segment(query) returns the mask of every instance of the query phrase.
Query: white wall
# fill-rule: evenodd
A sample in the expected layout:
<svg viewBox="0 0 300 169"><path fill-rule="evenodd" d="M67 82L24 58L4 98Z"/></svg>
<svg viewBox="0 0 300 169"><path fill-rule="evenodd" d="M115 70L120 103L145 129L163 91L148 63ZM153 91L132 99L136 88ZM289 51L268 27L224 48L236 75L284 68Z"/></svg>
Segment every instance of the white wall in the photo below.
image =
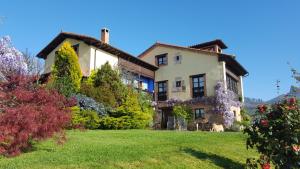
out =
<svg viewBox="0 0 300 169"><path fill-rule="evenodd" d="M90 63L89 68L90 66L90 71L101 67L101 65L105 64L107 61L113 68L117 66L118 66L118 57L109 53L99 49L92 46L91 45L90 52ZM95 53L96 51L96 55L95 57Z"/></svg>
<svg viewBox="0 0 300 169"><path fill-rule="evenodd" d="M90 46L81 41L76 40L72 39L66 39L51 52L47 57L45 61L44 73L48 73L51 72L52 65L54 64L55 54L55 53L61 46L65 41L68 41L73 45L79 44L79 62L82 72L83 75L85 76L89 75L90 71Z"/></svg>

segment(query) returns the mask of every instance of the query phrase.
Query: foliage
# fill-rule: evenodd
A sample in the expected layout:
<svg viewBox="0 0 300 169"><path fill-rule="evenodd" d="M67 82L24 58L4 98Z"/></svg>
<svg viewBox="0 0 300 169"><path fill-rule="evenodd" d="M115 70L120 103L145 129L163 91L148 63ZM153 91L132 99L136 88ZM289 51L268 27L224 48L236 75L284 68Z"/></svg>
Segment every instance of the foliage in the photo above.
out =
<svg viewBox="0 0 300 169"><path fill-rule="evenodd" d="M222 82L218 82L215 88L215 109L216 113L223 115L224 120L224 124L226 128L228 128L233 124L234 120L234 114L231 110L231 108L232 106L239 107L241 106L241 103L239 102L235 93L229 90L225 90L224 84Z"/></svg>
<svg viewBox="0 0 300 169"><path fill-rule="evenodd" d="M36 86L34 82L36 79L34 79L22 76L14 76L6 83L0 83L0 93L1 97L0 106L0 153L9 156L14 156L19 154L32 146L32 141L38 141L52 137L55 133L59 133L62 138L58 140L63 142L64 135L63 130L70 121L70 111L69 107L73 104L73 100L68 100L57 92L53 90L47 90L39 86Z"/></svg>
<svg viewBox="0 0 300 169"><path fill-rule="evenodd" d="M119 74L118 70L114 70L108 62L105 63L105 64L100 67L102 68L95 70L97 71L93 71L91 75L87 80L84 87L81 91L84 94L90 97L91 97L107 106L115 108L119 106L124 98L124 86L121 80L120 74Z"/></svg>
<svg viewBox="0 0 300 169"><path fill-rule="evenodd" d="M61 77L54 79L53 76L50 76L50 80L49 78L47 85L47 88L56 90L57 91L67 97L71 97L72 96L76 93L77 93L76 89L75 89L71 79L70 78L65 76L66 77Z"/></svg>
<svg viewBox="0 0 300 169"><path fill-rule="evenodd" d="M78 60L78 57L76 53L69 42L68 41L63 43L59 50L57 51L54 64L52 68L52 81L53 85L52 86L66 96L70 96L70 93L74 93L79 92L82 75L80 67Z"/></svg>
<svg viewBox="0 0 300 169"><path fill-rule="evenodd" d="M300 136L300 111L297 102L296 98L290 98L282 102L274 105L270 108L264 105L258 106L257 110L257 114L252 125L246 128L244 132L248 134L247 145L248 148L256 148L261 155L262 153L260 160L261 164L266 164L265 167L271 161L277 168L284 169L295 169L300 167L300 142L299 144Z"/></svg>
<svg viewBox="0 0 300 169"><path fill-rule="evenodd" d="M0 40L0 73L6 77L10 76L23 74L23 75L27 73L27 65L25 62L23 54L19 51L12 45L11 40L9 36L6 36L1 39Z"/></svg>
<svg viewBox="0 0 300 169"><path fill-rule="evenodd" d="M100 119L100 128L103 129L141 129L147 127L143 121L130 116L126 116L116 117L107 116Z"/></svg>
<svg viewBox="0 0 300 169"><path fill-rule="evenodd" d="M100 128L105 129L136 129L147 128L152 121L152 117L154 112L151 106L151 102L143 99L147 98L148 97L142 95L133 89L129 87L128 87L122 92L126 93L125 99L123 100L121 105L117 108L116 107L116 111L110 112L109 116L102 118L100 123Z"/></svg>
<svg viewBox="0 0 300 169"><path fill-rule="evenodd" d="M239 121L240 125L241 125L245 127L249 126L251 122L251 117L248 113L246 109L243 108L243 110L242 108L240 112L242 119L240 123Z"/></svg>
<svg viewBox="0 0 300 169"><path fill-rule="evenodd" d="M177 105L173 107L173 113L176 118L182 118L186 120L188 120L192 118L191 115L192 117L192 110L189 106L185 105Z"/></svg>
<svg viewBox="0 0 300 169"><path fill-rule="evenodd" d="M107 108L105 108L103 104L97 102L93 99L84 95L80 94L76 94L78 95L75 95L75 97L77 101L77 105L79 106L80 110L91 110L97 112L97 113L99 116L103 116L107 114Z"/></svg>
<svg viewBox="0 0 300 169"><path fill-rule="evenodd" d="M115 97L113 91L110 90L108 86L96 87L88 82L90 79L89 77L88 81L83 82L81 86L80 92L85 95L92 98L98 102L103 104L103 105L107 107L111 107L115 108L117 106L117 102Z"/></svg>
<svg viewBox="0 0 300 169"><path fill-rule="evenodd" d="M72 108L72 127L75 128L82 127L86 129L96 129L99 127L100 119L96 111L90 110L79 110L81 109L77 106L76 106Z"/></svg>

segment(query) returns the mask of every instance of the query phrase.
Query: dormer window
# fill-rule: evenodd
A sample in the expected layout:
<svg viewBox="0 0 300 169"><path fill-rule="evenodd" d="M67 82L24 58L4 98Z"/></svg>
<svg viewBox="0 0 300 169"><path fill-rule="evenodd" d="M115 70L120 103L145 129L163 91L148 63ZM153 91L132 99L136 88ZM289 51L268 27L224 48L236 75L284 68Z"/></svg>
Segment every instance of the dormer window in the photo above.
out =
<svg viewBox="0 0 300 169"><path fill-rule="evenodd" d="M156 61L158 66L165 65L167 65L167 53L165 54L157 55L156 57Z"/></svg>

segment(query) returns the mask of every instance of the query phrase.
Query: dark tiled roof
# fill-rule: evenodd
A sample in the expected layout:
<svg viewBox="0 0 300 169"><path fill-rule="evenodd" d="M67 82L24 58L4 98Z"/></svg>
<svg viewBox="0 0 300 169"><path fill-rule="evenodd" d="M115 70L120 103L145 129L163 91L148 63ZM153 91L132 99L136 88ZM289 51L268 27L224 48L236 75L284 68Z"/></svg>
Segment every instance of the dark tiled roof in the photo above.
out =
<svg viewBox="0 0 300 169"><path fill-rule="evenodd" d="M223 41L219 39L217 39L212 41L211 41L198 44L190 46L188 47L191 48L196 48L198 49L208 47L213 45L217 45L220 46L221 49L227 49L227 47Z"/></svg>
<svg viewBox="0 0 300 169"><path fill-rule="evenodd" d="M48 45L37 54L37 57L46 59L47 55L52 51L61 43L67 38L72 39L79 40L85 42L86 44L94 46L100 49L112 54L136 64L144 67L153 71L158 69L158 67L148 63L121 50L103 42L92 37L87 36L68 32L62 32L56 36Z"/></svg>
<svg viewBox="0 0 300 169"><path fill-rule="evenodd" d="M247 70L234 58L234 56L226 54L221 54L220 52L218 59L220 61L225 61L228 68L230 70L236 74L240 76L245 76L249 74Z"/></svg>

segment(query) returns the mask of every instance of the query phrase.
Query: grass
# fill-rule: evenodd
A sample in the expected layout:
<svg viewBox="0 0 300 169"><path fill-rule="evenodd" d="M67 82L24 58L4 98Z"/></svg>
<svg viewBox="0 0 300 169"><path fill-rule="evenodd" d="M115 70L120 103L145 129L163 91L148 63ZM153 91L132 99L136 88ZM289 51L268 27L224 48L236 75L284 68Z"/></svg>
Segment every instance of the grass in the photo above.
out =
<svg viewBox="0 0 300 169"><path fill-rule="evenodd" d="M122 168L126 169L129 168L163 169L186 168L191 169L195 168L206 169L236 169L243 168L247 157L254 157L258 155L253 151L246 150L245 143L245 136L241 133L233 133L187 132L163 131L139 130L111 131L96 130L83 132L77 131L68 131L67 135L68 141L62 146L58 145L52 140L45 141L34 145L34 150L13 158L0 157L0 169L90 169L95 168L99 169Z"/></svg>

